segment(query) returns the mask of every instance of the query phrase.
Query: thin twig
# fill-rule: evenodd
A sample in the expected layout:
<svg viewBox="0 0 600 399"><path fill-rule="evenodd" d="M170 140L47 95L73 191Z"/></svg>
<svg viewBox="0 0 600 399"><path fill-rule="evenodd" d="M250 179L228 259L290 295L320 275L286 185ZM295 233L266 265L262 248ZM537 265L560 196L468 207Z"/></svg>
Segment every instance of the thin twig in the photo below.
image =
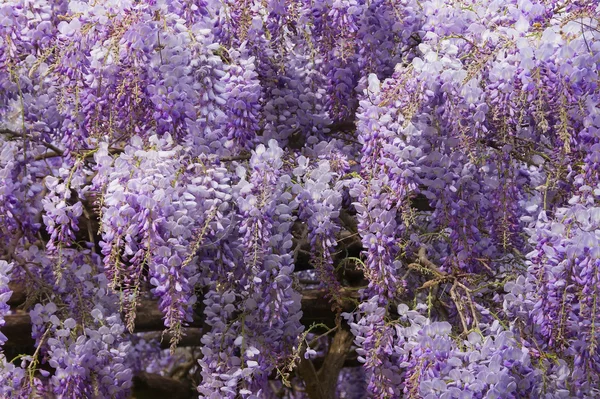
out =
<svg viewBox="0 0 600 399"><path fill-rule="evenodd" d="M218 158L221 162L225 162L240 161L248 160L251 158L251 154L242 154L242 155L227 157L222 157Z"/></svg>

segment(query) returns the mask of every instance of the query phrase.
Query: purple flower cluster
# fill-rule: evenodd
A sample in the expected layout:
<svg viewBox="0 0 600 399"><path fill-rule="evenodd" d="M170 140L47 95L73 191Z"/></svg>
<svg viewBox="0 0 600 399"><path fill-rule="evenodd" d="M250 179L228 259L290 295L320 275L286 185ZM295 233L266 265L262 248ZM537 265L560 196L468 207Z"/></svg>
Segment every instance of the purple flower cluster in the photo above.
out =
<svg viewBox="0 0 600 399"><path fill-rule="evenodd" d="M262 374L255 357L261 352L256 348L250 345L245 344L245 336L239 335L244 320L234 316L238 310L236 304L236 295L230 291L222 292L210 291L205 297L205 309L206 323L211 326L211 331L202 337L203 355L199 362L203 382L197 387L201 398L209 398L218 397L233 398L239 395L246 397L260 393L260 388L257 393L247 387L252 386L253 379Z"/></svg>
<svg viewBox="0 0 600 399"><path fill-rule="evenodd" d="M24 167L22 149L12 141L4 140L0 136L0 236L4 242L8 243L13 239L15 231L21 230L25 235L32 236L38 233L41 224L38 216L40 204L37 196L43 191L43 184L39 181L33 181L26 172L43 173L48 170L44 168L37 168L33 166L28 169Z"/></svg>
<svg viewBox="0 0 600 399"><path fill-rule="evenodd" d="M252 148L255 137L259 128L259 119L261 92L261 88L255 71L254 58L248 56L243 52L232 50L229 51L229 56L235 59L239 59L239 65L235 64L231 65L223 79L226 83L225 90L229 95L227 109L231 114L227 116L228 121L227 126L227 139L232 141L232 148L241 150Z"/></svg>
<svg viewBox="0 0 600 399"><path fill-rule="evenodd" d="M5 324L4 317L10 310L10 308L7 304L7 302L10 298L13 292L9 289L8 284L10 281L10 273L13 267L13 265L4 261L0 261L0 328ZM6 336L0 332L0 349L6 341Z"/></svg>
<svg viewBox="0 0 600 399"><path fill-rule="evenodd" d="M116 296L108 288L106 276L97 273L100 259L89 251L78 251L64 248L60 260L70 267L63 269L60 281L56 283L53 298L45 297L30 310L33 337L38 348L33 355L22 356L20 366L1 359L0 376L9 383L2 385L2 394L7 397L27 397L34 392L41 395L54 395L59 398L86 396L109 397L127 397L131 383L132 373L126 361L131 346L124 334L125 327L121 320ZM30 271L37 279L47 273L54 281L52 261L42 261L45 253L33 251L23 251L26 259L36 259L44 264L44 268L35 268Z"/></svg>
<svg viewBox="0 0 600 399"><path fill-rule="evenodd" d="M100 305L91 310L92 320L83 326L78 324L74 318L61 319L56 315L58 308L51 302L43 306L39 303L30 313L35 334L40 336L40 345L45 345L45 355L49 366L55 369L49 381L53 393L59 397L89 396L98 395L104 397L126 397L131 384L132 372L125 364L130 347L129 343L119 342L125 329L118 315L104 316L102 312L106 310ZM41 337L48 337L43 343ZM43 333L34 329L43 329Z"/></svg>
<svg viewBox="0 0 600 399"><path fill-rule="evenodd" d="M367 391L365 371L362 367L348 367L343 369L340 373L337 389L337 394L340 399L361 399L367 396Z"/></svg>
<svg viewBox="0 0 600 399"><path fill-rule="evenodd" d="M35 350L9 360L10 333L0 334L0 397L127 397L136 371L163 372L182 360L135 333L136 310L146 296L156 298L174 350L189 324L203 318L202 358L192 361L200 398L306 397L311 389L288 369L299 360L301 290L319 286L335 301L333 318L349 308L353 290L360 290L355 311L346 315L363 368L341 370L337 390L340 397L407 398L591 398L599 396L600 192L600 7L595 1L522 0L457 2L453 0L279 0L117 1L14 0L0 5L0 243L0 328L10 313L8 283L33 285L23 305L31 319ZM305 352L309 362L326 356L330 335L312 332L302 337L319 343ZM355 279L338 279L336 268L356 263ZM309 247L301 275L293 270ZM196 302L201 291L204 307Z"/></svg>
<svg viewBox="0 0 600 399"><path fill-rule="evenodd" d="M46 248L50 252L54 252L59 248L63 246L68 247L75 241L75 234L79 229L79 219L83 212L83 206L81 200L85 198L81 190L84 185L85 176L76 172L80 171L80 167L74 166L71 170L64 168L59 169L59 177L50 176L46 177L45 183L49 193L42 201L45 213L43 216L43 220L50 238ZM77 193L78 198L72 198L73 193Z"/></svg>
<svg viewBox="0 0 600 399"><path fill-rule="evenodd" d="M346 119L353 113L356 106L354 91L357 78L356 48L357 44L356 36L359 29L360 19L363 12L363 2L352 0L335 0L315 3L311 12L316 17L314 21L314 34L316 34L318 45L325 55L325 73L327 77L327 104L329 116L333 121L341 121Z"/></svg>
<svg viewBox="0 0 600 399"><path fill-rule="evenodd" d="M419 39L418 31L421 27L423 16L415 12L415 8L420 6L413 0L406 0L391 2L383 0L377 0L368 2L363 1L359 2L363 8L363 14L356 34L358 61L362 76L366 76L371 73L375 73L380 78L386 78L393 74L395 65L402 62L403 57L414 57L409 50L417 44Z"/></svg>
<svg viewBox="0 0 600 399"><path fill-rule="evenodd" d="M19 365L13 360L7 359L3 353L0 353L0 373L3 383L0 387L0 393L3 397L23 399L28 398L34 392L42 394L46 392L42 382L37 376L30 380L27 370L28 361L31 361L31 356L23 356Z"/></svg>
<svg viewBox="0 0 600 399"><path fill-rule="evenodd" d="M380 398L397 398L402 390L402 376L399 371L400 360L394 350L395 332L393 326L385 321L386 309L379 304L380 298L376 295L361 303L357 312L351 315L345 315L355 338L354 342L357 347L356 352L359 356L358 360L363 363L368 383L367 390L370 395Z"/></svg>
<svg viewBox="0 0 600 399"><path fill-rule="evenodd" d="M591 375L598 372L597 366L600 353L598 347L599 333L596 326L598 315L596 307L600 274L599 252L600 210L593 205L597 197L589 187L582 186L579 195L572 198L568 207L557 209L554 217L550 218L542 211L530 238L536 248L527 255L530 260L529 276L509 283L505 288L510 294L505 297L506 310L521 319L532 323L532 328L526 330L530 346L535 349L542 361L546 353L558 353L562 359L572 359L573 366L566 369L567 374L554 384L559 389L574 389L592 396L598 390L588 381Z"/></svg>
<svg viewBox="0 0 600 399"><path fill-rule="evenodd" d="M299 220L305 222L308 228L308 234L310 245L314 250L312 254L312 262L317 272L318 279L328 290L334 302L340 302L339 298L341 286L335 274L333 255L337 243L336 236L340 230L339 211L343 195L332 186L339 177L336 172L331 170L330 162L326 160L321 161L313 167L308 167L308 159L302 155L298 160L298 166L293 172L296 177L303 181L293 187L299 206Z"/></svg>
<svg viewBox="0 0 600 399"><path fill-rule="evenodd" d="M391 117L398 111L383 109L380 105L389 90L394 90L394 85L382 87L375 74L370 74L357 115L358 119L357 128L360 134L359 138L362 144L362 164L360 184L354 186L350 193L357 201L353 204L357 211L358 225L366 255L365 274L375 295L379 295L382 300L395 297L404 290L403 282L398 278L401 273L402 266L397 257L400 248L398 243L403 231L402 218L409 222L408 215L403 215L403 211L407 209L408 194L414 189L414 162L423 155L421 150L405 143L402 139L393 133L399 127L399 123Z"/></svg>
<svg viewBox="0 0 600 399"><path fill-rule="evenodd" d="M447 322L433 322L418 311L410 310L404 303L398 307L399 320L395 323L387 323L382 319L385 309L378 307L376 298L364 303L360 310L362 314L357 323L350 324L357 338L359 360L363 361L370 379L368 390L378 398L397 398L402 391L406 397L441 398L468 397L479 397L492 398L496 397L517 398L522 397L542 378L532 366L528 349L522 348L512 332L503 329L498 322L492 323L488 330L470 333L466 340L459 340L452 336L452 326Z"/></svg>
<svg viewBox="0 0 600 399"><path fill-rule="evenodd" d="M246 170L238 170L241 179L236 188L238 209L243 221L239 229L242 272L237 280L229 283L235 291L216 285L205 298L207 322L212 330L203 337L204 357L200 362L203 378L202 384L198 387L201 397L213 397L218 394L233 398L237 395L248 397L260 396L268 383L268 375L275 367L283 365L303 327L299 323L299 295L293 290L291 275L293 271L292 241L291 230L294 218L292 212L296 206L289 193L285 193L291 182L281 176L283 151L273 139L267 147L258 144L249 163L249 180L246 180ZM226 276L217 276L218 280Z"/></svg>
<svg viewBox="0 0 600 399"><path fill-rule="evenodd" d="M5 240L9 240L9 232L17 228L17 218L19 214L18 209L21 187L15 180L17 170L17 159L15 159L16 146L12 143L1 140L2 149L0 154L0 232Z"/></svg>
<svg viewBox="0 0 600 399"><path fill-rule="evenodd" d="M136 138L114 162L112 167L105 165L98 171L106 174L96 183L109 182L103 195L102 248L106 273L112 287L123 292L124 302L128 304L128 327L133 330L133 320L142 282L147 278L154 287L153 293L160 298L159 307L165 314L165 326L177 333L182 324L190 320L192 309L196 299L193 288L200 275L199 267L196 257L204 247L225 238L228 228L223 217L227 211L230 198L229 173L216 165L208 167L204 162L215 162L208 159L182 160L178 157L184 150L174 144L170 136L158 137L153 135L145 145L141 138ZM99 163L105 154L98 153Z"/></svg>

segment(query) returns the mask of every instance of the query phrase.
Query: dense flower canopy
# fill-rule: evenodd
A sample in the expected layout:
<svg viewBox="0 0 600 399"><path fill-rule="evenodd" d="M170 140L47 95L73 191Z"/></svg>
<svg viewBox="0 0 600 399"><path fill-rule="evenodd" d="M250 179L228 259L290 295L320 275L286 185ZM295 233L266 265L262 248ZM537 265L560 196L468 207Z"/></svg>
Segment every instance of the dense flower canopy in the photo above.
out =
<svg viewBox="0 0 600 399"><path fill-rule="evenodd" d="M537 0L0 0L0 398L128 398L141 375L157 374L189 385L200 398L312 398L600 398L600 4L595 0ZM159 326L146 320L158 312Z"/></svg>

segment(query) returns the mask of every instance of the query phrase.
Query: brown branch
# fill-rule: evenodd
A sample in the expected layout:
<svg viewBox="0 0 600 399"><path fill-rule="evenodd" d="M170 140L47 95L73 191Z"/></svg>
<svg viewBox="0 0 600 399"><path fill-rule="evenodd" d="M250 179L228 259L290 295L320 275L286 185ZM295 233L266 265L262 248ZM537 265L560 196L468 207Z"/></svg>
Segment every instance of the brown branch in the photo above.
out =
<svg viewBox="0 0 600 399"><path fill-rule="evenodd" d="M39 143L45 147L53 151L56 155L57 156L62 156L64 155L64 151L50 143L46 142L42 140L43 141L37 142Z"/></svg>
<svg viewBox="0 0 600 399"><path fill-rule="evenodd" d="M354 335L346 328L340 326L333 338L329 348L329 350L318 373L318 379L322 386L322 390L325 394L325 398L334 398L339 374L344 365L347 356L353 342Z"/></svg>
<svg viewBox="0 0 600 399"><path fill-rule="evenodd" d="M18 306L22 304L26 301L27 297L27 292L24 283L20 282L19 283L11 282L7 285L12 292L11 296L7 302L8 306L14 307Z"/></svg>
<svg viewBox="0 0 600 399"><path fill-rule="evenodd" d="M312 361L308 359L306 359L304 355L305 349L300 353L300 361L297 366L297 370L299 375L304 382L305 387L305 391L307 395L310 399L328 399L325 395L324 391L319 380L318 374L316 370Z"/></svg>
<svg viewBox="0 0 600 399"><path fill-rule="evenodd" d="M161 399L165 398L178 399L189 399L197 397L197 393L187 381L181 381L156 374L141 372L133 377L133 388L132 397L136 398L153 399Z"/></svg>
<svg viewBox="0 0 600 399"><path fill-rule="evenodd" d="M64 154L63 150L62 150L54 145L45 141L41 140L42 141L36 141L32 143L35 144L39 144L51 150L55 153L55 156L61 156ZM20 133L7 129L0 129L0 134L4 134L10 137L11 138L17 137L24 138L24 133Z"/></svg>
<svg viewBox="0 0 600 399"><path fill-rule="evenodd" d="M442 271L432 262L428 259L425 246L418 250L418 259L419 263L411 263L407 266L411 270L415 270L424 275L429 274L434 274L434 278L425 282L418 290L430 288L437 286L443 283L452 283L449 294L456 307L463 330L463 334L467 334L469 330L467 320L465 313L465 307L463 302L456 289L461 288L464 292L471 311L472 321L472 326L476 328L479 323L476 309L471 295L472 291L469 287L460 282L460 278L469 276L469 273L447 273Z"/></svg>
<svg viewBox="0 0 600 399"><path fill-rule="evenodd" d="M419 262L433 272L438 276L445 276L446 274L441 271L435 264L428 259L427 255L427 251L425 246L423 246L419 249L418 254L418 256Z"/></svg>
<svg viewBox="0 0 600 399"><path fill-rule="evenodd" d="M346 358L353 342L353 336L349 329L339 324L329 347L328 353L322 361L322 365L317 373L315 366L318 362L309 360L304 357L305 348L301 351L300 358L300 362L297 367L298 373L304 382L306 393L310 399L329 399L335 397L335 391L340 371L345 365Z"/></svg>
<svg viewBox="0 0 600 399"><path fill-rule="evenodd" d="M241 154L237 156L223 157L217 158L222 162L242 161L248 160L251 158L251 154Z"/></svg>
<svg viewBox="0 0 600 399"><path fill-rule="evenodd" d="M358 360L358 356L355 350L350 350L347 354L342 368L360 367L364 364ZM318 357L312 360L314 365L317 370L321 370L325 359L325 357Z"/></svg>
<svg viewBox="0 0 600 399"><path fill-rule="evenodd" d="M63 154L59 154L53 151L54 152L49 152L37 155L33 158L34 161L38 161L47 159L52 158L59 157L63 156Z"/></svg>
<svg viewBox="0 0 600 399"><path fill-rule="evenodd" d="M335 315L332 311L330 302L324 299L328 291L317 289L303 291L301 303L303 311L301 322L308 327L314 323L321 323L331 326L335 326ZM23 311L16 311L15 314L5 315L5 324L0 330L9 338L4 347L20 346L33 348L34 343L31 337L31 327L29 314ZM134 332L164 331L163 313L159 310L155 300L141 300L137 308ZM343 311L352 311L355 307L355 301L358 296L357 292L353 290L342 290L341 294ZM10 288L14 290L9 302L13 307L22 304L28 297L22 285L12 284ZM203 326L203 315L196 315L189 327L201 330ZM200 345L200 339L196 342Z"/></svg>
<svg viewBox="0 0 600 399"><path fill-rule="evenodd" d="M180 340L177 345L179 347L192 347L200 345L201 339L205 332L206 332L204 328L182 328L182 336ZM170 349L171 334L167 332L168 333L163 334L162 332L148 332L143 336L147 341L155 339L159 341L162 349Z"/></svg>

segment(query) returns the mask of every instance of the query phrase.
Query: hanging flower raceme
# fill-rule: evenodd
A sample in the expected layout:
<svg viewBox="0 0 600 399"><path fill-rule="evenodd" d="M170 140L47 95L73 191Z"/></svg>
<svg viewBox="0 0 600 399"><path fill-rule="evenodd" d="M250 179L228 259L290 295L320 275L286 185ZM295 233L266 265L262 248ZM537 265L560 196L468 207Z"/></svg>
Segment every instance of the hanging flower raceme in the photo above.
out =
<svg viewBox="0 0 600 399"><path fill-rule="evenodd" d="M302 330L299 320L299 295L293 290L291 275L293 271L292 241L291 230L294 218L291 213L296 206L287 190L291 182L281 176L283 152L272 139L267 147L259 144L250 161L250 179L246 180L245 170L240 170L241 180L236 189L240 191L237 199L239 211L244 220L240 227L242 258L245 270L241 278L233 284L237 291L224 290L218 286L212 288L205 300L207 321L213 329L202 338L206 348L205 357L200 363L204 379L198 389L205 398L218 392L226 397L234 397L239 394L245 397L260 396L268 381L269 374L276 366L284 364ZM226 371L227 382L222 377Z"/></svg>
<svg viewBox="0 0 600 399"><path fill-rule="evenodd" d="M303 156L298 159L298 166L294 171L294 175L303 182L293 186L297 195L296 199L299 204L299 220L305 222L308 228L308 237L311 250L311 260L316 270L320 281L327 289L335 306L341 301L340 294L341 286L335 273L333 255L337 243L336 234L340 231L339 210L342 200L342 195L333 187L338 174L331 170L329 161L323 160L313 168L307 169L308 160Z"/></svg>
<svg viewBox="0 0 600 399"><path fill-rule="evenodd" d="M291 229L295 218L292 214L297 205L289 191L291 180L282 176L282 150L273 139L267 148L259 144L249 164L250 172L250 181L241 180L240 185L241 189L238 204L241 213L247 215L240 231L244 236L242 240L245 255L248 278L245 289L248 293L247 303L250 309L256 308L244 318L248 331L248 339L255 347L260 348L259 363L264 364L262 378L275 366L283 363L291 351L299 335L303 328L299 322L299 296L292 287L293 258Z"/></svg>
<svg viewBox="0 0 600 399"><path fill-rule="evenodd" d="M465 341L452 336L452 326L447 322L433 322L418 311L410 310L407 305L401 304L398 308L399 319L392 323L385 321L383 310L377 306L377 298L361 304L360 317L350 324L355 335L360 361L365 363L369 382L368 391L377 398L450 398L459 395L490 398L497 397L520 398L542 377L532 367L528 350L520 347L512 332L504 330L499 323L493 323L488 331L470 333Z"/></svg>
<svg viewBox="0 0 600 399"><path fill-rule="evenodd" d="M259 119L261 92L261 88L255 71L254 58L248 57L245 50L238 51L231 48L229 55L232 59L236 60L236 64L231 64L223 80L226 82L225 89L229 96L228 103L226 107L229 112L227 126L227 139L231 141L231 147L234 152L252 148L259 126Z"/></svg>
<svg viewBox="0 0 600 399"><path fill-rule="evenodd" d="M13 292L9 289L8 284L10 281L10 273L13 267L13 265L4 261L0 261L0 329L5 323L4 316L10 311L10 307L6 304L10 298ZM0 332L0 350L6 341L6 336Z"/></svg>
<svg viewBox="0 0 600 399"><path fill-rule="evenodd" d="M346 318L355 337L354 342L357 347L356 351L359 356L359 360L363 365L368 383L367 392L377 398L398 398L401 391L402 376L399 372L400 360L394 349L395 332L393 326L386 322L386 308L380 305L381 299L377 296L373 296L360 304L358 311L351 315L346 313Z"/></svg>
<svg viewBox="0 0 600 399"><path fill-rule="evenodd" d="M159 307L165 315L165 326L174 332L174 343L179 339L179 331L183 323L191 321L192 307L195 303L194 286L200 274L196 257L203 246L226 238L228 226L223 222L218 223L227 209L230 197L227 171L214 165L208 159L192 161L185 154L168 136L162 139L153 136L145 148L143 140L136 138L114 162L111 168L104 163L100 172L108 174L98 180L98 186L108 180L102 199L102 225L103 239L102 248L107 275L114 289L123 292L123 300L127 305L127 326L132 331L136 305L139 299L141 283L147 279L155 287L153 293L160 298ZM97 155L100 163L107 156L105 152Z"/></svg>
<svg viewBox="0 0 600 399"><path fill-rule="evenodd" d="M406 0L391 2L384 0L360 1L363 13L359 21L356 36L358 63L362 76L367 76L371 73L375 74L381 79L387 78L393 74L395 65L402 62L402 57L413 57L410 49L418 45L420 39L418 30L422 25L423 15L416 11L421 7L413 0Z"/></svg>
<svg viewBox="0 0 600 399"><path fill-rule="evenodd" d="M234 398L239 395L247 397L255 392L245 388L252 383L254 372L258 365L254 357L258 351L251 346L243 345L244 338L238 335L241 330L242 321L240 321L236 295L233 291L218 292L211 289L204 297L205 309L205 321L212 329L202 337L202 357L198 362L201 370L202 382L197 388L201 398L223 397L228 398Z"/></svg>
<svg viewBox="0 0 600 399"><path fill-rule="evenodd" d="M358 212L359 229L366 253L365 274L374 290L381 300L394 297L404 292L404 284L401 280L402 266L396 256L400 250L399 241L403 231L403 225L398 223L403 219L410 224L410 215L403 212L409 211L409 194L415 189L414 176L416 171L415 162L422 157L422 150L409 144L412 138L410 134L415 130L407 127L405 135L397 135L393 132L400 127L400 121L394 118L398 113L397 109L388 111L384 106L386 101L410 100L406 98L385 100L389 96L395 96L394 90L398 82L393 78L388 81L383 88L375 75L371 73L359 108L357 125L363 145L362 156L362 183L355 186L350 194L358 200L353 204Z"/></svg>
<svg viewBox="0 0 600 399"><path fill-rule="evenodd" d="M49 192L42 201L44 208L43 220L50 238L47 246L47 250L52 253L56 252L59 248L70 246L75 240L75 235L79 230L79 219L83 213L83 206L81 201L85 199L82 189L85 184L85 175L82 171L81 161L76 164L70 170L66 168L60 168L58 177L50 176L46 178L46 186Z"/></svg>
<svg viewBox="0 0 600 399"><path fill-rule="evenodd" d="M52 302L36 305L30 312L33 328L32 335L53 370L48 383L48 389L60 398L77 396L126 397L131 386L132 372L126 365L126 358L131 347L124 335L125 327L120 317L117 297L108 288L108 282L104 274L96 274L101 259L93 255L63 249L63 256L71 265L63 274L63 279L76 289L66 291ZM28 367L35 367L35 362Z"/></svg>
<svg viewBox="0 0 600 399"><path fill-rule="evenodd" d="M0 390L3 396L19 398L34 395L44 396L53 395L60 399L83 396L126 398L131 386L132 373L125 361L131 348L124 333L125 327L121 320L117 298L108 288L106 277L100 270L100 258L88 250L82 251L64 248L61 255L63 269L60 281L54 279L54 265L57 259L47 257L45 253L30 249L21 253L24 258L38 265L28 270L28 277L34 279L36 284L43 275L50 275L53 287L43 286L39 287L43 293L53 288L54 296L40 295L40 301L30 311L32 334L37 350L31 355L23 355L18 363L9 363L0 357L0 375L4 382Z"/></svg>
<svg viewBox="0 0 600 399"><path fill-rule="evenodd" d="M311 4L312 8L311 13L315 17L313 21L314 26L313 31L318 46L325 55L324 71L327 76L327 104L329 116L333 121L342 121L348 118L355 110L356 104L354 89L357 82L358 66L356 60L357 42L356 38L364 6L363 2L352 0L337 0Z"/></svg>
<svg viewBox="0 0 600 399"><path fill-rule="evenodd" d="M567 379L578 391L592 396L596 390L589 380L590 373L598 372L597 365L600 357L597 300L599 294L600 264L600 244L598 236L600 232L600 209L595 205L599 194L593 192L594 188L582 186L579 195L573 197L568 207L558 209L553 218L548 218L545 213L541 214L532 236L532 240L536 245L535 250L528 255L531 261L527 296L517 300L520 308L531 304L530 318L535 327L531 338L539 347L539 355L542 359L548 353L558 353L573 359L573 366Z"/></svg>
<svg viewBox="0 0 600 399"><path fill-rule="evenodd" d="M22 193L22 189L15 178L17 174L17 160L15 157L17 149L15 145L0 139L2 144L2 149L0 153L0 232L5 240L9 240L9 231L16 229L18 225L17 221L18 211L17 205Z"/></svg>

